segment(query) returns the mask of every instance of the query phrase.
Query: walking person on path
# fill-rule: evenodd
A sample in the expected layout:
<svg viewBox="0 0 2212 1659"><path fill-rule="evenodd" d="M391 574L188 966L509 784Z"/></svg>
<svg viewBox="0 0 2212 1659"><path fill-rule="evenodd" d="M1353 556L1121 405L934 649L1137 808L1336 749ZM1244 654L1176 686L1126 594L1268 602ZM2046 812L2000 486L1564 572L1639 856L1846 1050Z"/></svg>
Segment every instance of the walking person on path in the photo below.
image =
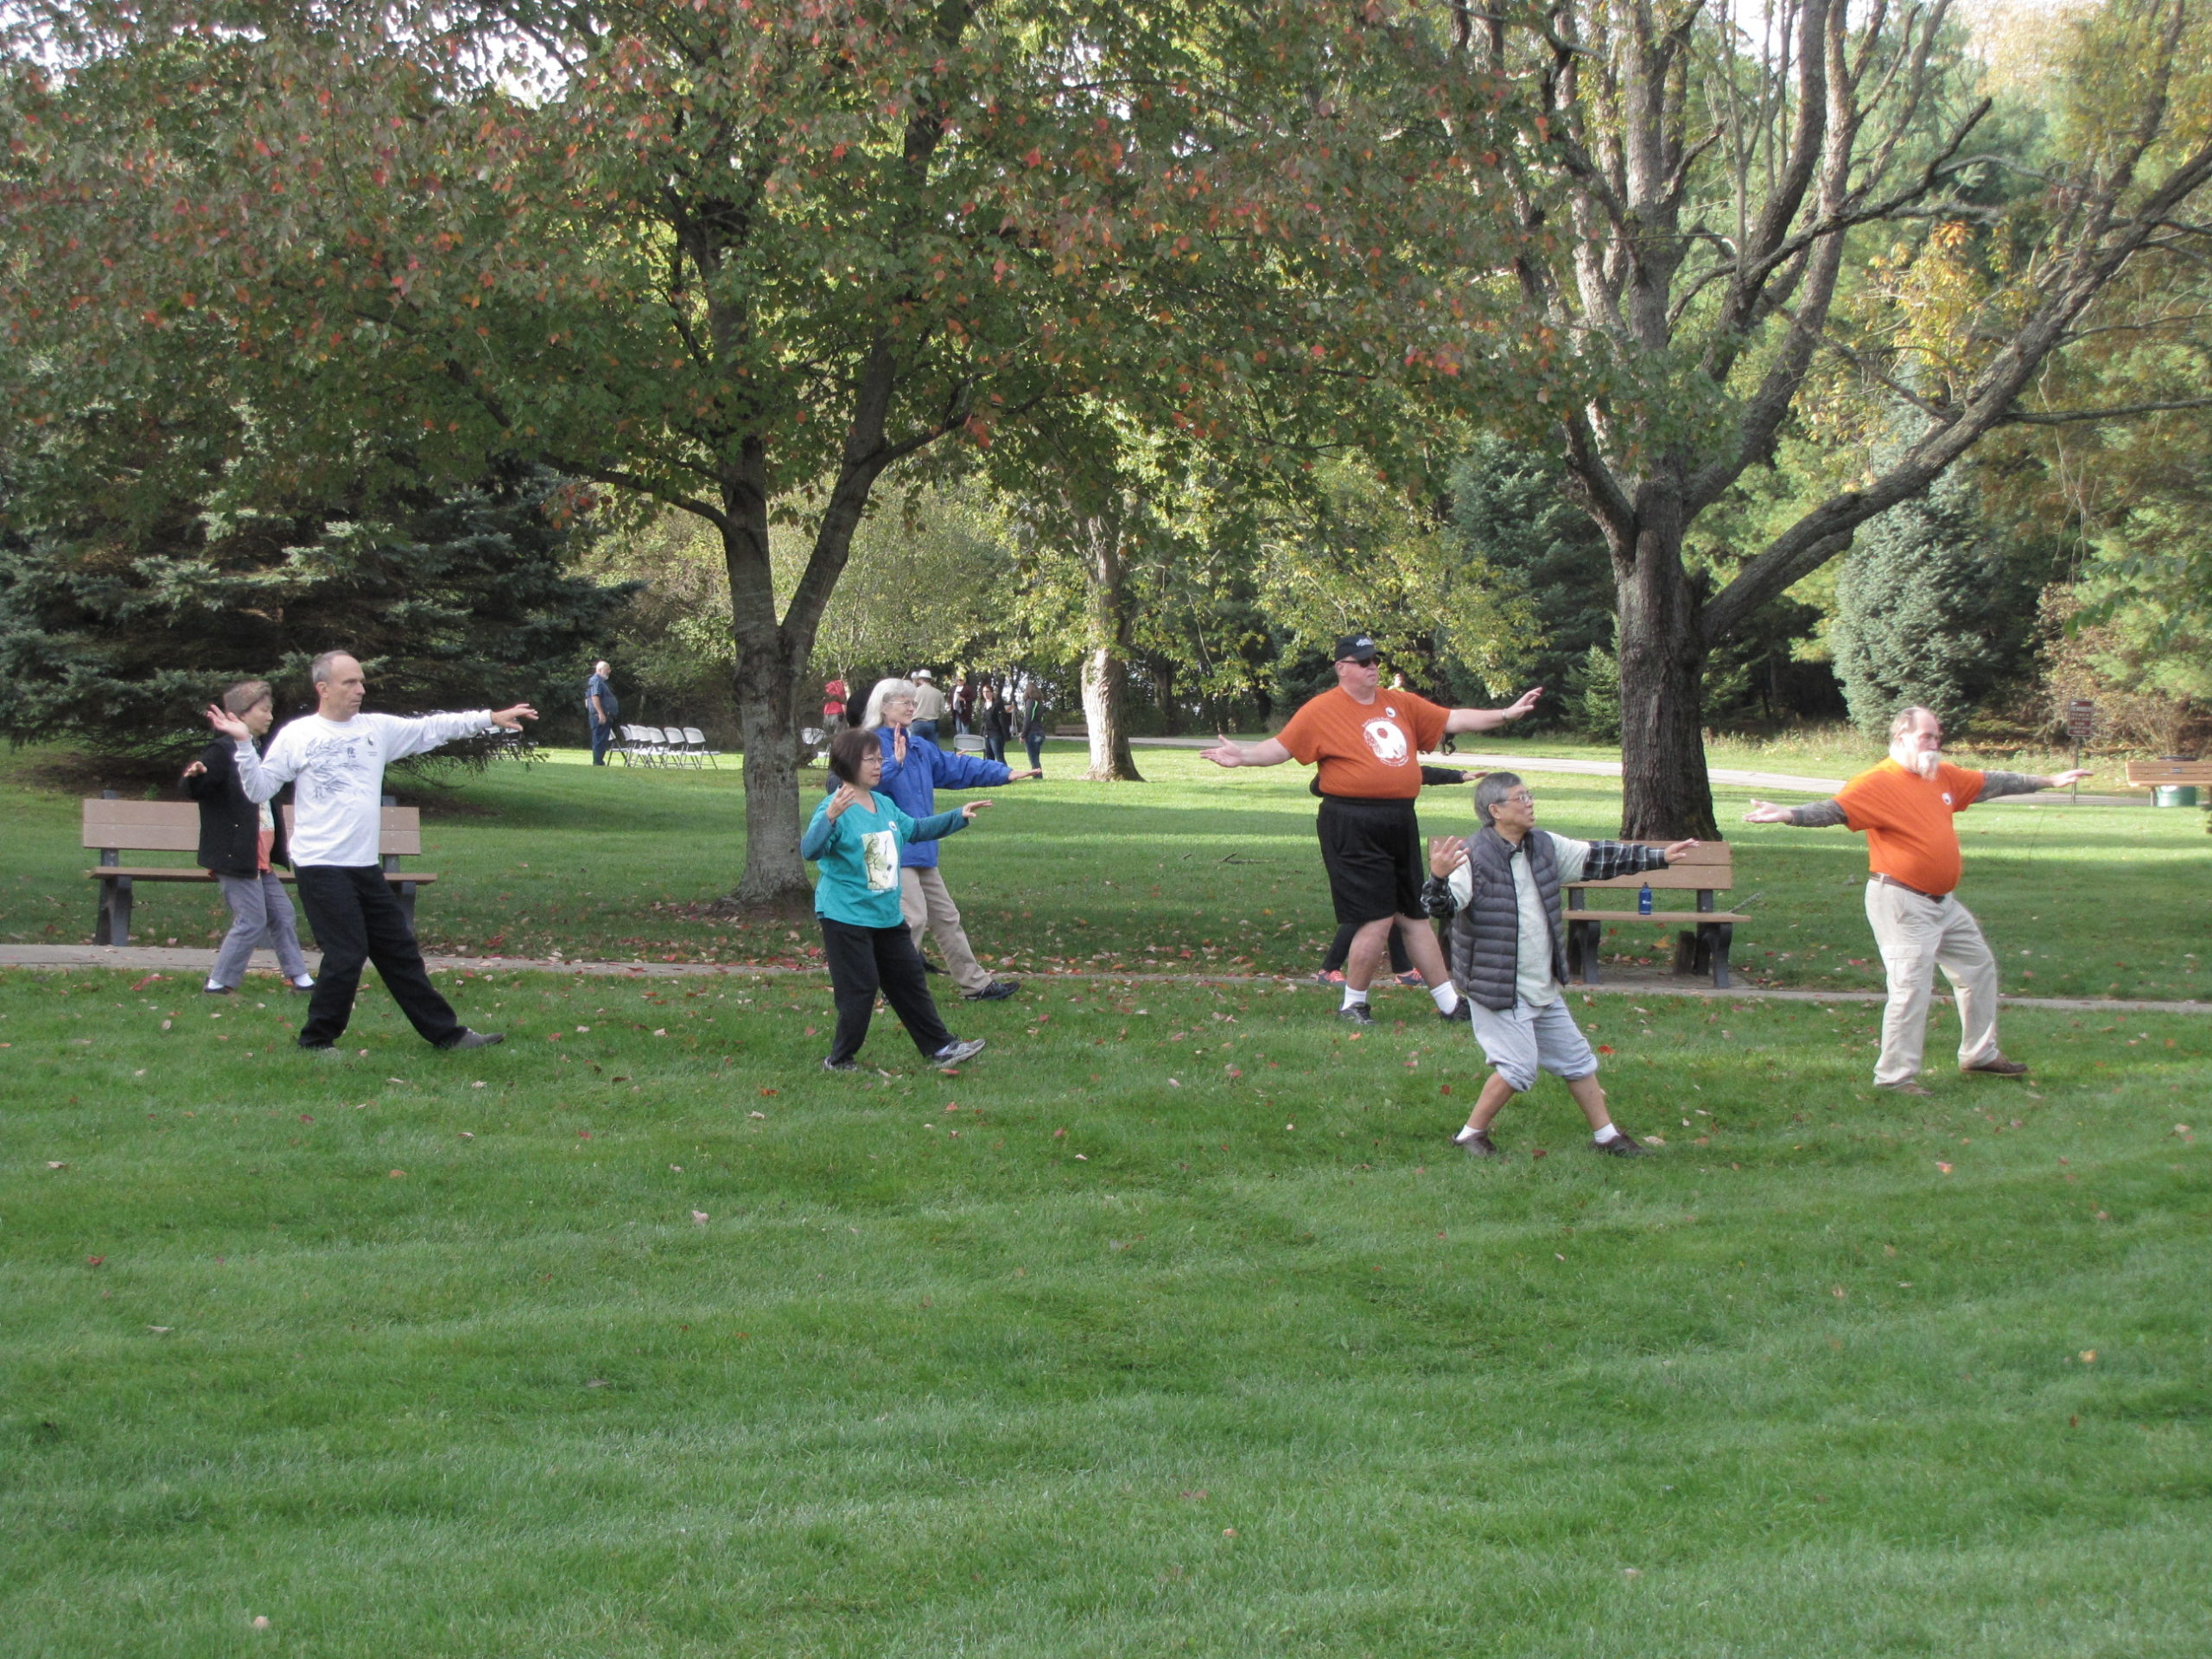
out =
<svg viewBox="0 0 2212 1659"><path fill-rule="evenodd" d="M1291 759L1318 766L1317 781L1323 798L1317 826L1337 919L1357 926L1346 963L1341 1017L1360 1026L1374 1023L1367 996L1388 936L1395 927L1443 1018L1462 1018L1461 999L1450 981L1438 942L1421 911L1420 895L1426 868L1414 803L1421 785L1420 758L1447 733L1492 730L1527 715L1542 693L1537 687L1503 709L1445 709L1412 694L1380 692L1378 648L1363 632L1339 639L1334 653L1338 686L1306 702L1275 738L1243 745L1225 738L1200 754L1223 767L1276 765Z"/></svg>
<svg viewBox="0 0 2212 1659"><path fill-rule="evenodd" d="M233 919L202 988L208 994L229 995L240 988L256 946L265 945L276 955L283 976L293 988L306 992L315 985L297 938L294 909L273 867L289 865L283 822L269 802L250 799L239 783L232 742L212 741L182 775L185 791L200 806L199 863L214 875ZM273 694L268 681L248 680L232 685L223 693L220 707L238 719L255 741L265 736L273 721Z"/></svg>
<svg viewBox="0 0 2212 1659"><path fill-rule="evenodd" d="M1842 825L1867 835L1870 875L1864 894L1866 912L1883 958L1889 992L1875 1085L1913 1096L1931 1093L1920 1081L1934 973L1940 967L1955 991L1961 1030L1957 1065L1966 1076L2023 1077L2029 1066L2004 1056L1996 1039L1999 987L1996 963L1976 919L1954 895L1962 874L1962 856L1954 818L1977 801L2065 786L2092 774L2083 768L2050 776L1960 768L1942 759L1942 723L1933 710L1916 706L1903 709L1891 722L1888 760L1852 779L1831 799L1789 808L1753 800L1745 822L1813 827Z"/></svg>
<svg viewBox="0 0 2212 1659"><path fill-rule="evenodd" d="M609 664L602 659L595 663L585 687L585 703L590 731L590 744L593 766L604 766L614 734L614 725L620 713L620 704L611 685Z"/></svg>
<svg viewBox="0 0 2212 1659"><path fill-rule="evenodd" d="M411 927L378 864L383 773L388 763L493 728L512 731L537 715L530 706L409 718L360 712L366 685L361 664L350 653L329 651L315 658L309 671L318 697L318 712L290 721L276 734L265 758L255 754L249 727L219 705L207 709L211 727L234 741L233 758L245 795L255 802L268 802L288 781L296 787L290 851L301 899L324 957L298 1043L303 1049L330 1053L348 1025L364 964L372 961L402 1011L425 1040L442 1049L470 1049L501 1041L501 1035L468 1030L431 982Z"/></svg>
<svg viewBox="0 0 2212 1659"><path fill-rule="evenodd" d="M879 788L913 819L925 819L936 814L935 790L994 787L1036 777L1037 772L1013 773L1006 764L944 749L920 734L914 684L907 680L887 679L873 688L863 719L865 727L878 737L883 758ZM918 952L925 933L935 936L949 971L966 1001L998 1001L1015 994L1020 982L996 980L979 964L964 931L960 912L947 890L938 866L939 849L934 840L902 844L900 860L901 912Z"/></svg>
<svg viewBox="0 0 2212 1659"><path fill-rule="evenodd" d="M928 989L925 969L899 906L901 849L964 830L990 801L971 801L959 810L915 820L880 790L884 753L876 732L848 728L831 740L829 764L839 786L819 804L802 837L801 855L817 864L816 909L837 1012L837 1022L825 1071L859 1071L856 1056L868 1033L877 995L883 995L922 1053L935 1066L952 1066L971 1058L986 1046L982 1039L960 1040L944 1027Z"/></svg>
<svg viewBox="0 0 2212 1659"><path fill-rule="evenodd" d="M1487 774L1474 789L1474 807L1482 828L1471 841L1448 836L1431 843L1422 902L1429 915L1450 918L1451 976L1471 1007L1472 1029L1492 1071L1453 1141L1472 1158L1500 1155L1488 1131L1507 1101L1533 1087L1540 1069L1561 1077L1592 1128L1593 1150L1616 1156L1642 1155L1643 1146L1613 1124L1590 1045L1562 998L1566 971L1561 893L1567 883L1605 880L1662 868L1700 844L1685 839L1662 849L1621 842L1575 840L1537 829L1533 794L1516 775L1502 772Z"/></svg>

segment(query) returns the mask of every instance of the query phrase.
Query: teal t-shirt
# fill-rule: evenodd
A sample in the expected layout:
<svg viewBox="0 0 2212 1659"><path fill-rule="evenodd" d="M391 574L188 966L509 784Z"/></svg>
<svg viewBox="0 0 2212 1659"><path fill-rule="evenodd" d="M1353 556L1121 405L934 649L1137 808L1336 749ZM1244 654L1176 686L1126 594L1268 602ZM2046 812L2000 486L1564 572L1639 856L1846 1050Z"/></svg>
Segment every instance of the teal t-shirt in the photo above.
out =
<svg viewBox="0 0 2212 1659"><path fill-rule="evenodd" d="M957 810L916 820L902 811L880 788L872 792L874 810L855 804L833 820L827 816L834 793L822 798L802 838L802 855L817 863L816 907L817 915L852 925L878 928L902 925L899 855L903 844L940 838L965 828L969 821Z"/></svg>

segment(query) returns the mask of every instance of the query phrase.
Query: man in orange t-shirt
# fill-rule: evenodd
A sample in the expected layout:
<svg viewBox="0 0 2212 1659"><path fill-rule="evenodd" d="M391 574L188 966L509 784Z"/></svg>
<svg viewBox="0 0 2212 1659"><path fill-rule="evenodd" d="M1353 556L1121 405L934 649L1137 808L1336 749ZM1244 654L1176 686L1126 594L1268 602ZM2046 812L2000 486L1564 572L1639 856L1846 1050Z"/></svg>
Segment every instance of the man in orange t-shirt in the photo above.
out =
<svg viewBox="0 0 2212 1659"><path fill-rule="evenodd" d="M1891 724L1889 760L1855 777L1831 800L1789 809L1754 800L1745 821L1806 826L1842 825L1867 834L1870 870L1866 907L1884 960L1890 989L1875 1084L1911 1096L1930 1093L1919 1081L1934 971L1941 966L1956 995L1961 1026L1959 1067L1968 1075L2018 1077L2029 1068L2004 1056L1996 1041L1997 965L1975 919L1955 897L1963 865L1954 817L1977 801L2061 786L2090 775L2078 769L2053 777L1959 768L1941 759L1942 724L1932 710L1916 707L1904 709Z"/></svg>
<svg viewBox="0 0 2212 1659"><path fill-rule="evenodd" d="M1224 767L1276 765L1291 759L1316 766L1322 804L1317 826L1338 922L1357 926L1344 967L1343 1017L1358 1025L1372 1024L1367 992L1394 925L1444 1019L1459 1018L1464 1011L1419 899L1427 868L1414 805L1421 786L1420 756L1450 734L1494 729L1529 714L1541 694L1538 687L1505 709L1446 709L1408 692L1379 690L1379 652L1371 636L1358 632L1338 639L1334 655L1338 687L1304 703L1276 738L1244 745L1223 737L1202 756Z"/></svg>

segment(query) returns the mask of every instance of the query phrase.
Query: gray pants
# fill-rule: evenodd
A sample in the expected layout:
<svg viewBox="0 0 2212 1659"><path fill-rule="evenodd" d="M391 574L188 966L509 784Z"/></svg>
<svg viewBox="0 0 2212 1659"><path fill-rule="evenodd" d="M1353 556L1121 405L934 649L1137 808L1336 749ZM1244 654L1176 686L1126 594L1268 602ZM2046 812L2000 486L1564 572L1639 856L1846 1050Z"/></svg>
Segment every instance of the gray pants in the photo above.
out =
<svg viewBox="0 0 2212 1659"><path fill-rule="evenodd" d="M209 973L209 982L232 989L242 983L253 950L263 944L275 951L286 979L296 980L308 974L308 965L296 938L294 909L280 880L271 872L251 877L216 876L223 895L234 918Z"/></svg>

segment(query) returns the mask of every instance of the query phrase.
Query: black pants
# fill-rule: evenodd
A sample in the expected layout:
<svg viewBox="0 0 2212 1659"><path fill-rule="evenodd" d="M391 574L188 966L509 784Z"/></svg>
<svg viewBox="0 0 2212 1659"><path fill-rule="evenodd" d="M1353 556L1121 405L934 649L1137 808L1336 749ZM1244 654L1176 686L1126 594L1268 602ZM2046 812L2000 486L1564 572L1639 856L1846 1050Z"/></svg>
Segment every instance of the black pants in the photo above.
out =
<svg viewBox="0 0 2212 1659"><path fill-rule="evenodd" d="M365 963L372 962L403 1013L425 1040L442 1047L465 1030L449 1004L433 986L404 912L377 867L308 867L296 868L298 894L323 956L298 1045L308 1049L332 1046L347 1028Z"/></svg>
<svg viewBox="0 0 2212 1659"><path fill-rule="evenodd" d="M956 1039L939 1018L926 982L926 969L906 925L872 929L817 916L823 931L827 963L838 1014L830 1060L838 1063L854 1058L867 1038L878 992L881 991L924 1057L931 1057Z"/></svg>

